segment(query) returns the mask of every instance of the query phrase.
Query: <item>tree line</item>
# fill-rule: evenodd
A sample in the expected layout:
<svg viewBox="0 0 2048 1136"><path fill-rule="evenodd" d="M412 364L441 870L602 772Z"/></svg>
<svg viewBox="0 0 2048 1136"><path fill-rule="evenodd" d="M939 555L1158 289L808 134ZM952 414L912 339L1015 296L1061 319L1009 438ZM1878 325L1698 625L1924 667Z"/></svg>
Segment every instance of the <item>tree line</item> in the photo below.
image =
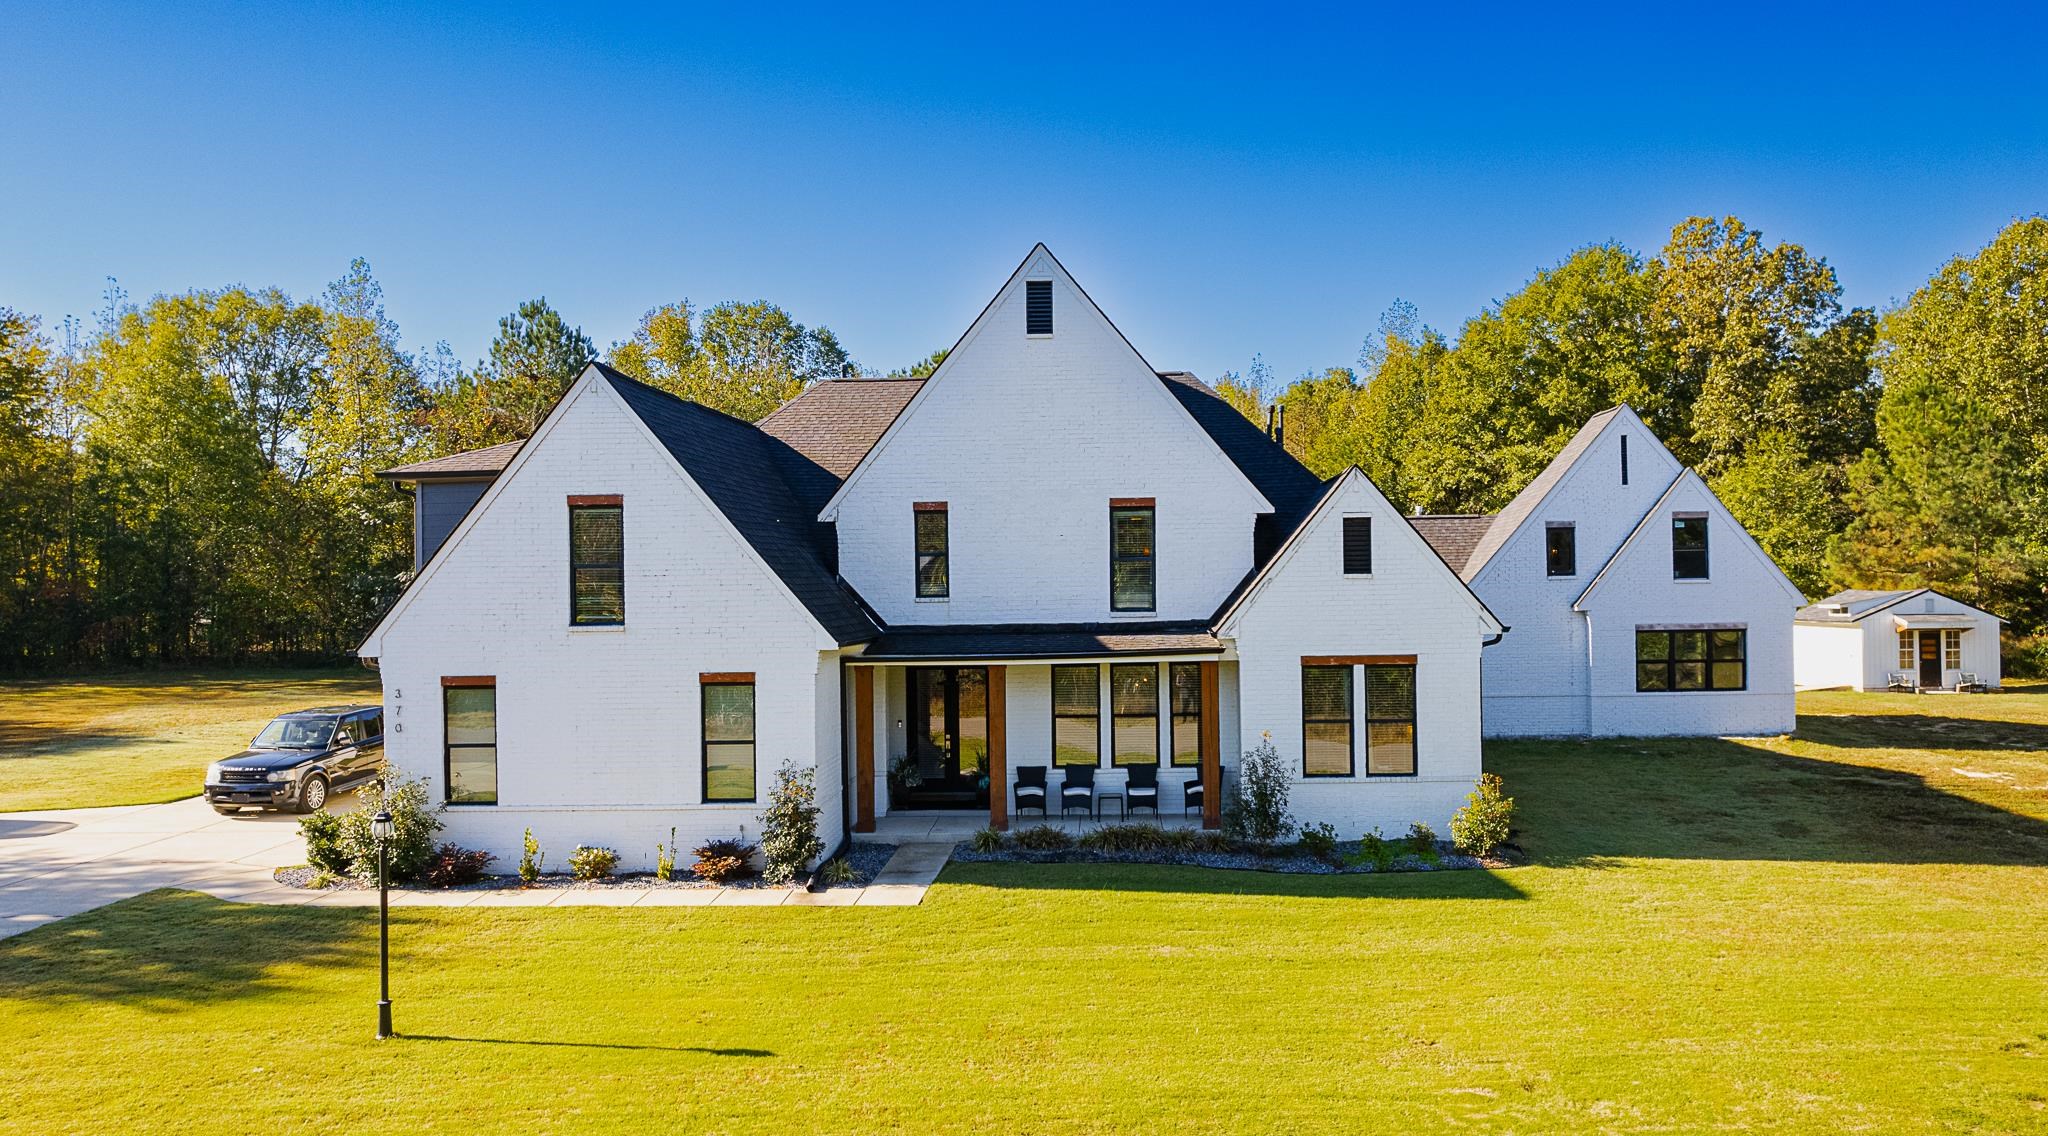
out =
<svg viewBox="0 0 2048 1136"><path fill-rule="evenodd" d="M1693 466L1809 598L1849 587L1932 587L2003 616L2023 638L2048 621L2048 217L2014 220L1985 247L1942 266L1924 285L1886 312L1842 305L1842 287L1829 263L1793 243L1773 243L1738 219L1687 218L1654 256L1609 243L1580 249L1465 322L1454 339L1421 324L1406 304L1388 311L1354 366L1326 368L1280 385L1261 361L1222 378L1220 392L1255 422L1284 406L1284 445L1320 476L1358 464L1402 509L1438 513L1495 512L1526 486L1590 416L1617 403L1631 404L1683 462ZM2048 641L2020 642L2021 670L2048 663Z"/></svg>
<svg viewBox="0 0 2048 1136"><path fill-rule="evenodd" d="M1953 260L1890 311L1845 306L1834 269L1796 244L1770 242L1738 219L1686 219L1654 256L1606 243L1577 250L1447 336L1396 304L1354 361L1279 383L1261 361L1218 381L1222 394L1255 422L1284 406L1287 448L1321 476L1360 465L1404 511L1489 512L1506 504L1595 412L1626 401L1701 475L1811 597L1842 587L1932 586L2003 615L2024 635L2048 620L2048 218L2015 220L1986 247ZM0 668L20 670L342 657L404 584L410 565L410 503L373 477L380 469L527 436L598 348L542 298L504 316L483 358L465 366L445 348L406 350L361 259L316 299L296 299L275 288L200 290L133 303L116 289L95 319L45 328L36 317L0 306ZM698 308L685 300L649 309L607 361L646 382L752 421L819 379L866 374L834 335L762 300ZM944 357L940 350L892 375L928 375ZM2020 647L2036 663L2048 650L2038 637Z"/></svg>

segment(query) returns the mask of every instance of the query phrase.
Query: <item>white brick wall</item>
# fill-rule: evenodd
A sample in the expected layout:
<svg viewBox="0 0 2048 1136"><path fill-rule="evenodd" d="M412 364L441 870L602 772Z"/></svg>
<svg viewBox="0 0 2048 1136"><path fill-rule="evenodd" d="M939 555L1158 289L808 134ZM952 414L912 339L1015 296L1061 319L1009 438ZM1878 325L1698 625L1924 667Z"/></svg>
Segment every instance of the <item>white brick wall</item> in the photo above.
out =
<svg viewBox="0 0 2048 1136"><path fill-rule="evenodd" d="M1210 617L1251 565L1253 523L1263 500L1183 410L1152 371L1043 253L1014 277L844 490L836 513L841 573L890 624L1099 621L1115 618L1109 607L1109 503L1112 498L1151 497L1157 499L1157 614L1133 618L1194 619ZM951 595L944 603L915 600L913 502L948 502ZM1047 339L1024 334L1024 280L1042 276L1054 279L1055 333Z"/></svg>
<svg viewBox="0 0 2048 1136"><path fill-rule="evenodd" d="M425 778L436 801L443 796L441 676L497 676L499 805L450 808L445 838L497 854L501 871L517 863L522 830L530 825L557 867L577 842L613 845L628 869L651 867L656 843L675 825L685 848L706 837L759 832L758 804L705 805L702 801L698 673L750 671L757 675L757 795L762 801L779 764L817 762L828 846L839 836L837 709L838 657L811 620L603 383L584 383L497 485L364 654L380 658L388 719L387 758L402 774ZM622 630L573 630L568 626L567 495L624 495L627 619Z"/></svg>

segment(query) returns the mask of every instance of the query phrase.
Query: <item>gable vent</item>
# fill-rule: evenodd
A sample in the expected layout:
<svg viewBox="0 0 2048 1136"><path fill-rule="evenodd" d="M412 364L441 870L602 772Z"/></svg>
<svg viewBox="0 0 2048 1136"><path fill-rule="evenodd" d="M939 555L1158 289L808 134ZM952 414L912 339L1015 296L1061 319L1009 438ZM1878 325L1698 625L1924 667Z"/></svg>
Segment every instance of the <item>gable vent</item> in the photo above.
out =
<svg viewBox="0 0 2048 1136"><path fill-rule="evenodd" d="M1052 282L1048 280L1027 280L1026 335L1049 335L1053 334Z"/></svg>
<svg viewBox="0 0 2048 1136"><path fill-rule="evenodd" d="M1370 575L1372 570L1371 517L1347 516L1343 520L1343 572L1347 575Z"/></svg>

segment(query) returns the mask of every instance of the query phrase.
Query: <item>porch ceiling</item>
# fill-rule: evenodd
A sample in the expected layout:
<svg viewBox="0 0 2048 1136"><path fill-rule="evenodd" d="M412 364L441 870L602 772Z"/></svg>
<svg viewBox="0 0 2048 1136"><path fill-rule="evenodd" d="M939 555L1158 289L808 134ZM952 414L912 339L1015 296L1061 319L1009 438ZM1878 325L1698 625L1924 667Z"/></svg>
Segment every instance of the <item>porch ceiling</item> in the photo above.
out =
<svg viewBox="0 0 2048 1136"><path fill-rule="evenodd" d="M1179 654L1219 654L1225 646L1202 621L1145 623L976 625L891 627L858 657L859 661L987 659L1048 659Z"/></svg>

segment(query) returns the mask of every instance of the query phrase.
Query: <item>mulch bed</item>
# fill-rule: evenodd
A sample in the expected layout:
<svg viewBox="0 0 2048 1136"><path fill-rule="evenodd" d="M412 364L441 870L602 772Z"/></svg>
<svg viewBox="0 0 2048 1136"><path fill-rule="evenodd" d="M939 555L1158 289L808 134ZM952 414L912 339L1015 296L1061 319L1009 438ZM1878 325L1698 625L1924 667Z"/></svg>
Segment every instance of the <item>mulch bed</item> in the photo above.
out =
<svg viewBox="0 0 2048 1136"><path fill-rule="evenodd" d="M787 885L768 885L757 876L723 882L700 879L688 870L681 870L669 881L658 880L650 873L626 873L599 880L578 880L567 874L544 874L533 884L523 884L515 874L490 874L473 883L440 890L463 891L491 891L523 888L571 890L643 890L689 888L720 888L753 889ZM896 844L855 843L843 858L852 866L855 875L850 882L822 886L833 887L863 887L872 882L896 851ZM317 870L303 865L276 869L273 877L288 887L327 890L350 890L375 888L353 878L328 876L323 880Z"/></svg>
<svg viewBox="0 0 2048 1136"><path fill-rule="evenodd" d="M1301 874L1362 874L1376 871L1373 865L1341 862L1361 851L1361 842L1338 842L1335 852L1337 863L1307 855L1291 846L1282 846L1267 854L1248 850L1208 851L1161 849L1114 851L1080 848L1040 851L1009 847L993 852L977 852L966 841L955 846L952 857L955 862L1084 863L1151 864ZM1389 871L1410 872L1497 868L1509 866L1508 860L1482 859L1458 854L1442 843L1435 865L1413 855L1398 857Z"/></svg>

